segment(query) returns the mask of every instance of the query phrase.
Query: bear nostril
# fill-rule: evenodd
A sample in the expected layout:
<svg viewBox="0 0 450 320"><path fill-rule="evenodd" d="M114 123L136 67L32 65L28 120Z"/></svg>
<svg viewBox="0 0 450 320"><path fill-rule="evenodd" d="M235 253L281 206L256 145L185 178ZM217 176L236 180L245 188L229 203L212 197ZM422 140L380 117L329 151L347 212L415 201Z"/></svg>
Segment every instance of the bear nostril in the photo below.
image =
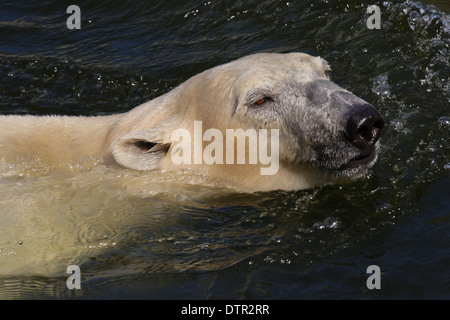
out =
<svg viewBox="0 0 450 320"><path fill-rule="evenodd" d="M359 110L351 115L347 123L346 132L346 136L349 141L355 146L360 149L371 147L377 142L381 134L381 131L384 126L384 121L372 105L367 104L362 106L358 107Z"/></svg>

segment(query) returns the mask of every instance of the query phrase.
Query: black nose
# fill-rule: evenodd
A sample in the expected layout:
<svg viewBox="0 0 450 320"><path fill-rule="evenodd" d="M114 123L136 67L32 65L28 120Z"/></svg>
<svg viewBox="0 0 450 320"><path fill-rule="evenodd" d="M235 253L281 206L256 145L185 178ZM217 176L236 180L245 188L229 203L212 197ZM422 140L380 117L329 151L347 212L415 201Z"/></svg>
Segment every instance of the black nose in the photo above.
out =
<svg viewBox="0 0 450 320"><path fill-rule="evenodd" d="M384 121L374 107L368 104L361 106L357 107L357 111L351 115L348 121L346 129L346 137L352 144L358 148L363 149L369 148L373 146L378 140L381 134L381 131L384 126Z"/></svg>

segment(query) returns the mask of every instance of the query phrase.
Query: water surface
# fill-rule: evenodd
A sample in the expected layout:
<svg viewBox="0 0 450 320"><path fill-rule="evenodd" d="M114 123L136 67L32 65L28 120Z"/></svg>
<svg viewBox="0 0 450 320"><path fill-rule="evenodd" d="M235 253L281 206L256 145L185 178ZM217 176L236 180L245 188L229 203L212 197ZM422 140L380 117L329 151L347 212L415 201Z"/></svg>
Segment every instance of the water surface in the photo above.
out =
<svg viewBox="0 0 450 320"><path fill-rule="evenodd" d="M332 80L376 106L386 123L378 162L367 177L347 185L322 187L307 191L211 195L214 187L193 191L206 193L208 198L192 199L183 190L191 186L181 184L175 193L155 192L143 183L138 196L128 196L122 193L121 177L103 168L70 179L45 175L36 177L24 168L1 178L0 211L0 262L3 266L22 265L20 272L9 271L0 276L0 298L77 298L214 299L307 299L450 298L450 203L449 198L450 68L449 7L446 1L372 1L368 4L357 1L166 1L78 1L82 14L81 30L67 30L66 23L68 2L46 0L21 2L5 1L0 10L0 113L5 114L31 114L100 115L123 112L164 93L201 71L251 53L300 51L325 58L333 68ZM65 267L72 263L79 264L82 272L82 290L67 290ZM368 30L366 7L373 4L381 8L381 30ZM368 265L378 265L382 272L380 290L369 290L366 285ZM37 258L30 264L29 256Z"/></svg>

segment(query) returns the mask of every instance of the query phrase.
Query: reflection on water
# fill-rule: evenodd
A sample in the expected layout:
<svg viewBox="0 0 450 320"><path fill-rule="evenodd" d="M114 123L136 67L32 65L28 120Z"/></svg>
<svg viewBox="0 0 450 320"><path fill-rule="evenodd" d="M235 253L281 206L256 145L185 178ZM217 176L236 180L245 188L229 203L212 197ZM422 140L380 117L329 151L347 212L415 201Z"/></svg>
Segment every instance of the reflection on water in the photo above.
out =
<svg viewBox="0 0 450 320"><path fill-rule="evenodd" d="M119 173L85 162L89 170L81 173L76 163L69 173L48 172L43 168L1 165L0 198L0 298L340 298L425 296L444 297L442 288L448 284L448 265L443 262L448 254L442 230L448 230L448 212L449 152L448 145L450 109L449 16L438 9L412 1L373 1L382 9L382 30L367 30L365 7L352 1L296 1L283 2L266 0L254 2L212 2L184 3L166 1L154 6L139 2L79 3L83 15L82 30L71 32L65 29L65 9L50 0L24 6L12 2L4 7L0 25L1 113L94 115L122 112L163 93L200 71L247 54L262 51L280 52L301 51L324 57L332 65L334 81L375 105L386 120L379 161L368 177L345 186L328 186L308 191L237 194L210 184L200 176L195 180L124 171ZM365 267L370 264L382 264L388 286L377 294L363 288ZM72 264L81 265L82 290L69 291L66 287L66 267ZM440 274L442 282L425 280L422 274ZM410 270L419 270L408 278L400 271L407 266Z"/></svg>

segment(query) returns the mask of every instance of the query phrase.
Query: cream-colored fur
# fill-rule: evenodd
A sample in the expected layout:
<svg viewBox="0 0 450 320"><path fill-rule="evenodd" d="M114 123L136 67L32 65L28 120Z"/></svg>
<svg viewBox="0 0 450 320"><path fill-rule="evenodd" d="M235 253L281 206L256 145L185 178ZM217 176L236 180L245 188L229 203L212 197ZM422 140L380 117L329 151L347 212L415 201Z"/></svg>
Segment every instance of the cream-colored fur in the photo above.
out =
<svg viewBox="0 0 450 320"><path fill-rule="evenodd" d="M88 271L83 263L107 250L129 246L128 239L136 226L145 221L148 229L176 221L180 204L193 208L199 203L193 198L239 191L246 192L277 189L300 189L335 181L329 169L338 168L359 154L341 134L349 111L355 105L362 104L361 100L331 82L324 72L329 68L324 60L301 53L286 54L256 54L213 68L193 77L166 94L122 114L94 117L36 116L0 116L0 275L27 274L69 276L65 273L68 266L74 264L81 266L83 275ZM210 164L175 165L170 154L177 147L171 136L175 129L184 129L193 134L194 121L202 121L203 131L214 128L224 132L228 129L279 129L279 168L275 175L261 175L260 164ZM181 270L185 266L174 263L166 267L171 270ZM231 257L227 264L232 265L236 257ZM260 104L263 97L270 99Z"/></svg>
<svg viewBox="0 0 450 320"><path fill-rule="evenodd" d="M177 172L188 170L206 175L217 181L240 190L250 191L280 189L303 189L333 181L329 173L310 164L307 160L314 159L313 150L301 136L305 126L310 126L309 133L320 135L315 123L301 123L304 114L318 112L306 102L306 94L296 89L316 80L329 81L325 73L329 68L325 60L300 53L284 54L255 54L200 73L166 94L122 114L95 117L21 116L0 116L0 159L5 163L29 162L38 163L49 168L63 169L90 158L111 167L124 167L129 169ZM260 175L261 164L192 164L175 165L171 159L174 143L170 138L174 129L185 128L192 133L194 121L202 121L203 129L216 128L223 132L227 129L280 129L279 169L275 175ZM249 99L257 100L270 93L277 99L260 107L252 105ZM295 130L291 123L300 128ZM330 129L335 120L329 123Z"/></svg>

